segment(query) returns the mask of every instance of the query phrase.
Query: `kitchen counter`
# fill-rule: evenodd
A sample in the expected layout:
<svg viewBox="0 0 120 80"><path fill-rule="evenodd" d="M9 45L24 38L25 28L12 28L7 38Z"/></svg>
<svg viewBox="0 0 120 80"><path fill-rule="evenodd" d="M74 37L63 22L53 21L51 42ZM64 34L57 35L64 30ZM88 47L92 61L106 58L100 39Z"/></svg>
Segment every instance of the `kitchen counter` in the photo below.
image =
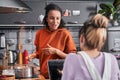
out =
<svg viewBox="0 0 120 80"><path fill-rule="evenodd" d="M38 78L28 78L26 79L14 79L17 80L41 80ZM51 80L49 79L44 79L47 80Z"/></svg>

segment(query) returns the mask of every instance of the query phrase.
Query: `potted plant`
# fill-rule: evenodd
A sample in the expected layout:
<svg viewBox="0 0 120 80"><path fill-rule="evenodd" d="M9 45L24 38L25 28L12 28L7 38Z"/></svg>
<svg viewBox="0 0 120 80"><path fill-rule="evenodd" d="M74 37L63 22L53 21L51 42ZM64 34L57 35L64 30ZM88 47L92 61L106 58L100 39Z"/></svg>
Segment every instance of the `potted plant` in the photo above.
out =
<svg viewBox="0 0 120 80"><path fill-rule="evenodd" d="M113 22L120 21L120 0L114 0L114 2L112 3L108 2L104 3L100 3L99 5L101 9L101 10L98 11L98 13L100 13L104 15Z"/></svg>

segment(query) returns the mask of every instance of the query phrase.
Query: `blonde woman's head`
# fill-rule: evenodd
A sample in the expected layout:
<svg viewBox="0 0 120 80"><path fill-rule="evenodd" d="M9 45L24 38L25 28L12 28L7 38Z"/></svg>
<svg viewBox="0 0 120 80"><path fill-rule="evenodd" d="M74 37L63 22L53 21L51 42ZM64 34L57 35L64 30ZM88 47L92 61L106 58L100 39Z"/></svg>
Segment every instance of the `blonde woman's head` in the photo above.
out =
<svg viewBox="0 0 120 80"><path fill-rule="evenodd" d="M80 38L82 36L83 37L85 41L84 46L88 48L89 49L93 49L98 48L96 49L101 50L102 47L105 42L107 34L106 29L108 25L108 21L109 21L106 17L101 14L97 14L94 16L88 21L84 23L84 27L83 25L80 31Z"/></svg>

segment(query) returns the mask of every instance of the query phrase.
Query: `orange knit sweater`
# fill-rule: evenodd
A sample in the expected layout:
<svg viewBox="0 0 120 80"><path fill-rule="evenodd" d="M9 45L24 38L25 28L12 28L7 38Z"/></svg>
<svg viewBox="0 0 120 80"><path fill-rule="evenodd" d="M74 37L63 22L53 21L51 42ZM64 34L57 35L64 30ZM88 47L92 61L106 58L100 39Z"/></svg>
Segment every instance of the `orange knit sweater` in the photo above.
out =
<svg viewBox="0 0 120 80"><path fill-rule="evenodd" d="M36 32L35 42L34 42L36 46L36 52L37 56L35 57L39 58L40 64L40 73L46 78L50 77L49 76L48 73L48 70L47 61L51 59L60 59L62 58L55 54L46 55L43 53L41 51L42 48L46 48L48 43L50 46L51 44L51 46L56 48L68 54L68 53L72 52L76 52L76 47L74 42L70 33L67 29L63 28L61 29L57 29L57 30L52 32L47 29L48 28L44 28L39 30Z"/></svg>

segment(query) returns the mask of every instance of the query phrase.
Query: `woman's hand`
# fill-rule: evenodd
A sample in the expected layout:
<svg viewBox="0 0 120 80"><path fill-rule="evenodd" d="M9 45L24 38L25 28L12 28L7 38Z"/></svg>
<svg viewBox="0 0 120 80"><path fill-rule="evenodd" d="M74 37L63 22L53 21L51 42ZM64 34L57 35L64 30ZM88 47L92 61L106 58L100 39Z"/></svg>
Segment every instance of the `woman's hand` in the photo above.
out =
<svg viewBox="0 0 120 80"><path fill-rule="evenodd" d="M55 54L61 57L61 58L65 58L67 55L67 54L58 49L53 47L48 44L48 46L47 44L48 48L43 48L42 51L44 53L47 55L51 54Z"/></svg>
<svg viewBox="0 0 120 80"><path fill-rule="evenodd" d="M45 77L44 76L40 74L39 76L40 80L45 80Z"/></svg>
<svg viewBox="0 0 120 80"><path fill-rule="evenodd" d="M44 53L47 55L51 54L55 54L56 53L58 49L57 49L53 47L48 44L47 43L48 48L43 48L42 51Z"/></svg>
<svg viewBox="0 0 120 80"><path fill-rule="evenodd" d="M31 54L27 56L26 57L26 58L29 62L31 58L32 59L36 57L36 53L32 53L34 54Z"/></svg>

